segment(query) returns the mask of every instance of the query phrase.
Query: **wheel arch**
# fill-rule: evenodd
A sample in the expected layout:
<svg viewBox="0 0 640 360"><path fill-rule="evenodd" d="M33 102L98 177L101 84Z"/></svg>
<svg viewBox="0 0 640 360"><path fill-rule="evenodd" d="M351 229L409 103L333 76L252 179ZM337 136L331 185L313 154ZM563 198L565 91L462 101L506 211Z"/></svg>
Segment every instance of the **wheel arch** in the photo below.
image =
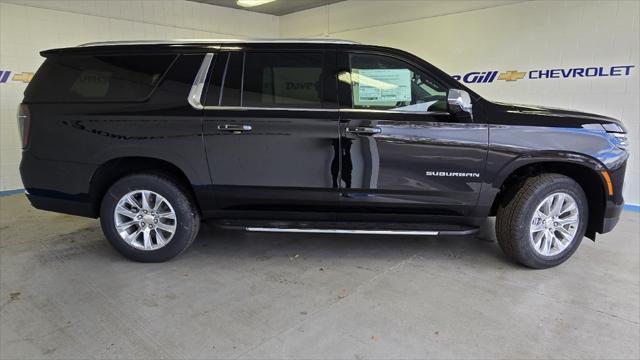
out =
<svg viewBox="0 0 640 360"><path fill-rule="evenodd" d="M567 176L577 182L582 188L586 195L589 209L587 229L585 235L591 239L595 239L595 234L602 226L607 198L607 185L600 171L607 170L598 160L589 157L572 154L571 158L563 157L547 157L535 159L530 158L525 161L519 161L512 165L505 168L492 184L498 190L490 209L490 216L495 216L498 206L512 197L518 189L518 185L523 179L545 173L555 173Z"/></svg>
<svg viewBox="0 0 640 360"><path fill-rule="evenodd" d="M101 164L94 172L90 181L90 188L89 193L93 209L95 216L99 215L100 205L105 194L111 185L120 179L128 175L139 173L159 173L171 177L182 185L189 194L195 203L196 208L200 211L200 207L194 192L191 181L182 169L168 161L152 157L138 156L125 156L111 159Z"/></svg>

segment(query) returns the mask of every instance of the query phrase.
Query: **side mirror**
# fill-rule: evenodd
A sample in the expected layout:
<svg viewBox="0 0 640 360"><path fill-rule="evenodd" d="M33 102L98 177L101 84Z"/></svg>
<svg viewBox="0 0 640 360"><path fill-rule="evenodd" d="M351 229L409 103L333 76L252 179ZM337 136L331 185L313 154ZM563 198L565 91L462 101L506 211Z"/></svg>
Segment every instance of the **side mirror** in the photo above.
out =
<svg viewBox="0 0 640 360"><path fill-rule="evenodd" d="M447 100L449 111L454 115L458 116L462 115L465 117L467 116L472 119L473 117L472 104L470 96L466 91L458 89L449 89L447 96Z"/></svg>

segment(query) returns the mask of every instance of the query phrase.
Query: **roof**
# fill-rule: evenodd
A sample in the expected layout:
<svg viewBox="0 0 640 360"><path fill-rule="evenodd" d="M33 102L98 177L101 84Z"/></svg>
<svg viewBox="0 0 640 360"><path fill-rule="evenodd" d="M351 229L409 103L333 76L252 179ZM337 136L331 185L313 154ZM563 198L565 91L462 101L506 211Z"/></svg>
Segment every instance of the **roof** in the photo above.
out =
<svg viewBox="0 0 640 360"><path fill-rule="evenodd" d="M354 45L360 43L352 41L336 39L320 38L305 38L301 39L186 39L164 40L136 40L114 41L92 42L79 45L79 47L108 46L137 45L178 45L201 44L225 44L229 43L233 44L238 43L302 43L325 44L349 44Z"/></svg>

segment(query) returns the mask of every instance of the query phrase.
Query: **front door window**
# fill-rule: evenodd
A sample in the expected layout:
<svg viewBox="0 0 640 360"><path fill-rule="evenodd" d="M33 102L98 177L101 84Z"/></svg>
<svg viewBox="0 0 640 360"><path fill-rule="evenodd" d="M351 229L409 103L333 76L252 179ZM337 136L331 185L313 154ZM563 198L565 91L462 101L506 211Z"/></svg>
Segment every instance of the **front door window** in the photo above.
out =
<svg viewBox="0 0 640 360"><path fill-rule="evenodd" d="M447 111L446 97L447 89L442 85L423 72L404 62L387 56L354 53L350 55L351 73L339 73L339 80L351 84L352 102L354 109L385 110L420 112Z"/></svg>

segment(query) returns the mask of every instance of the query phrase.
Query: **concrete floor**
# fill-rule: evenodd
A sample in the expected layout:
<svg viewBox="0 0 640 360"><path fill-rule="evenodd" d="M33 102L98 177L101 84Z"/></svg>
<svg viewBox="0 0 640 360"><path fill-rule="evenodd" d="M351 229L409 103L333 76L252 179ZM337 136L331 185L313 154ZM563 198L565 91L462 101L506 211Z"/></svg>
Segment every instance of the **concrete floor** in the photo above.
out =
<svg viewBox="0 0 640 360"><path fill-rule="evenodd" d="M259 234L219 229L205 224L195 246L178 258L165 264L139 264L122 259L104 240L97 221L35 210L29 206L23 195L0 197L0 358L353 358L640 358L640 213L625 212L615 232L600 237L597 243L585 240L573 258L557 269L530 271L505 260L496 243L472 238L438 238Z"/></svg>

